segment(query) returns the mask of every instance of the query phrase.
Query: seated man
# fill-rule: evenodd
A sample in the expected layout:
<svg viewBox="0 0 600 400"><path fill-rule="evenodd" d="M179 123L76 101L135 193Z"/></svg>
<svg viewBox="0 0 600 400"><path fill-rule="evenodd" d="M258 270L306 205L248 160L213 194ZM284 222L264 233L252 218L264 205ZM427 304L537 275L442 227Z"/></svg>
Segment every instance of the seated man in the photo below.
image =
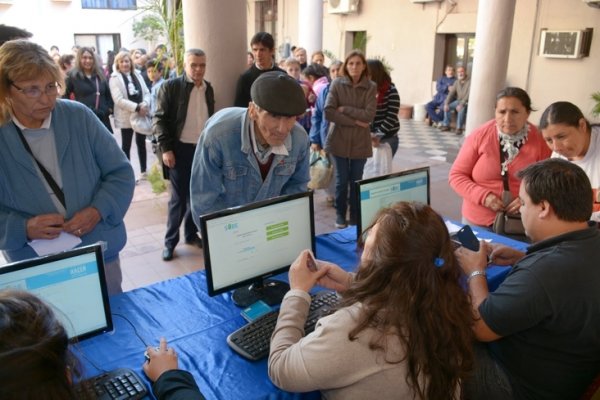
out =
<svg viewBox="0 0 600 400"><path fill-rule="evenodd" d="M473 327L476 339L490 344L476 346L475 375L466 384L466 399L510 399L578 399L600 371L600 289L600 233L595 224L588 222L592 211L592 189L588 178L581 168L565 160L549 159L528 166L517 174L522 180L519 193L521 218L527 234L534 244L528 248L525 254L505 246L491 246L483 241L478 253L461 248L456 251L460 264L468 277L467 284L472 297L473 311L478 318ZM489 294L484 272L489 257L493 264L514 265L506 279L495 292Z"/></svg>
<svg viewBox="0 0 600 400"><path fill-rule="evenodd" d="M307 106L302 88L296 80L284 72L271 71L259 76L251 87L251 101L247 109L234 107L221 110L208 120L196 148L191 173L191 205L194 222L198 225L200 215L230 207L237 206L282 195L306 191L309 178L309 149L308 136L302 127L296 123L296 117L304 113Z"/></svg>
<svg viewBox="0 0 600 400"><path fill-rule="evenodd" d="M448 64L445 69L444 75L439 78L436 84L436 93L432 100L426 106L427 113L429 120L429 124L437 128L444 117L444 108L445 100L450 90L456 79L454 76L454 67Z"/></svg>
<svg viewBox="0 0 600 400"><path fill-rule="evenodd" d="M457 74L457 78L453 86L452 86L444 103L444 118L439 130L444 131L450 131L450 120L452 111L457 111L456 134L459 135L463 133L466 120L466 115L470 89L470 79L466 76L465 68L461 66L456 69Z"/></svg>

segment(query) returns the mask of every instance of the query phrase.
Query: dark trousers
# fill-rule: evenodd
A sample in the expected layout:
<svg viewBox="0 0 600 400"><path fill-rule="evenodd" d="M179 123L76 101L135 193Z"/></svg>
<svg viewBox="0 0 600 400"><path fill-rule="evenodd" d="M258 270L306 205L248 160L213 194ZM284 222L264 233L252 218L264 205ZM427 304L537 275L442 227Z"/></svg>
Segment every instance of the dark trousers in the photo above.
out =
<svg viewBox="0 0 600 400"><path fill-rule="evenodd" d="M438 123L442 121L444 117L444 113L443 106L444 108L444 103L439 103L435 101L432 101L426 104L426 110L432 122L436 122Z"/></svg>
<svg viewBox="0 0 600 400"><path fill-rule="evenodd" d="M478 342L474 344L475 367L472 376L464 382L463 393L464 400L476 400L480 399L493 400L508 400L513 399L513 390L508 375L498 363L491 355L486 344Z"/></svg>
<svg viewBox="0 0 600 400"><path fill-rule="evenodd" d="M179 229L183 220L185 240L189 241L197 237L197 228L193 221L190 206L190 190L189 192L192 163L196 145L183 143L177 141L174 150L175 160L175 164L174 168L169 169L169 178L171 185L171 197L168 204L168 211L167 228L165 236L165 247L173 249L179 241Z"/></svg>
<svg viewBox="0 0 600 400"><path fill-rule="evenodd" d="M366 159L352 159L334 156L336 178L335 191L335 202L336 214L345 218L348 205L348 185L350 185L350 220L355 222L358 214L358 205L356 196L355 181L362 179L362 176Z"/></svg>
<svg viewBox="0 0 600 400"><path fill-rule="evenodd" d="M142 173L147 171L147 166L146 143L146 136L135 132L137 150L140 164L140 169ZM121 128L122 140L122 150L126 155L129 160L130 158L130 153L134 131L129 128Z"/></svg>

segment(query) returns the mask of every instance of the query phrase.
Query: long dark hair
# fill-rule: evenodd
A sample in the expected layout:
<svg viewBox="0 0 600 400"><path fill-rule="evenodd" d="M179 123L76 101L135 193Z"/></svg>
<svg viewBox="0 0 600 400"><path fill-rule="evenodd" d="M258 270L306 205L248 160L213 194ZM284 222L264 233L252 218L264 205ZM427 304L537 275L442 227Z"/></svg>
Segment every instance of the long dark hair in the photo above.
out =
<svg viewBox="0 0 600 400"><path fill-rule="evenodd" d="M383 104L386 94L391 86L392 82L391 78L384 64L380 60L374 59L368 59L367 62L371 80L377 84L378 93L377 97L377 101L379 105Z"/></svg>
<svg viewBox="0 0 600 400"><path fill-rule="evenodd" d="M349 340L356 340L360 332L370 327L381 333L370 342L371 349L385 351L385 335L396 334L405 349L405 357L401 360L385 360L390 363L407 362L406 382L414 391L417 399L456 399L458 385L468 376L473 364L472 344L473 340L472 325L474 320L469 298L460 284L461 270L455 257L447 229L441 217L428 206L420 203L399 202L380 211L375 220L378 225L375 244L371 249L367 260L361 262L354 282L344 295L343 306L361 302L363 310L357 325L349 334Z"/></svg>
<svg viewBox="0 0 600 400"><path fill-rule="evenodd" d="M63 325L59 322L51 308L34 295L23 291L5 290L0 292L0 365L0 398L7 400L59 400L80 398L74 391L71 379L80 377L80 369L76 359L68 349L68 337Z"/></svg>
<svg viewBox="0 0 600 400"><path fill-rule="evenodd" d="M575 105L569 102L563 101L552 103L552 104L545 109L540 119L539 127L540 131L546 129L549 125L556 124L560 124L577 128L582 118L585 120L588 132L590 130L591 126L588 120L584 116L580 109Z"/></svg>
<svg viewBox="0 0 600 400"><path fill-rule="evenodd" d="M74 72L82 79L86 76L81 65L82 58L85 53L89 53L92 57L94 61L93 68L93 73L97 76L102 80L106 80L101 66L98 57L95 53L92 48L88 47L80 47L77 53L75 67L73 68Z"/></svg>

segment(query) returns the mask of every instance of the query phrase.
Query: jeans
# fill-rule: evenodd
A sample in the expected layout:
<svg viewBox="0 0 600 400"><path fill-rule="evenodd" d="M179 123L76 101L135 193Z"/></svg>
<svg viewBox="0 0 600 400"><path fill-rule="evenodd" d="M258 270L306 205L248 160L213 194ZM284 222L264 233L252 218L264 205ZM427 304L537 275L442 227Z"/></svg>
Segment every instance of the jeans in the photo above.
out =
<svg viewBox="0 0 600 400"><path fill-rule="evenodd" d="M135 132L136 143L137 149L140 165L140 169L142 173L146 172L147 167L146 152L146 136ZM122 140L122 150L126 155L129 160L130 158L130 152L134 131L129 128L121 128Z"/></svg>
<svg viewBox="0 0 600 400"><path fill-rule="evenodd" d="M461 108L461 110L457 112L457 116L456 129L464 129L466 118L467 107L466 105ZM449 104L449 110L444 113L444 119L442 125L445 126L450 126L450 120L452 111L456 111L456 107L459 105L459 101L455 100Z"/></svg>
<svg viewBox="0 0 600 400"><path fill-rule="evenodd" d="M362 179L362 176L366 159L349 159L349 158L333 156L335 167L336 188L335 193L335 202L336 214L343 217L345 219L348 206L348 185L350 185L350 221L356 221L358 214L358 200L356 197L355 181Z"/></svg>
<svg viewBox="0 0 600 400"><path fill-rule="evenodd" d="M442 101L441 105L439 102L432 101L426 104L426 110L432 122L438 122L438 123L442 121L444 117L444 113L443 109L444 105Z"/></svg>

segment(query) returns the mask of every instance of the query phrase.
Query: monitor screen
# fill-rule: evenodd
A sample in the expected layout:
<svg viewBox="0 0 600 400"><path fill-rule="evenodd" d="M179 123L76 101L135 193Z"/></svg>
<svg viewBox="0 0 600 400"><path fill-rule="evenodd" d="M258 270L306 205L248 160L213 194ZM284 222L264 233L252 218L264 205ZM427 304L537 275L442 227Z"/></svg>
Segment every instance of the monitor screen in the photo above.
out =
<svg viewBox="0 0 600 400"><path fill-rule="evenodd" d="M9 288L28 291L36 295L52 307L67 331L69 338L73 340L81 340L113 329L105 279L101 244L95 244L51 255L9 264L0 268L0 290Z"/></svg>
<svg viewBox="0 0 600 400"><path fill-rule="evenodd" d="M357 238L361 235L364 229L370 225L379 210L399 201L415 201L430 205L430 197L429 166L407 170L372 178L361 180L356 182L357 187L356 191L358 198L358 206Z"/></svg>
<svg viewBox="0 0 600 400"><path fill-rule="evenodd" d="M289 287L281 282L264 279L286 271L303 249L310 249L314 251L314 229L312 192L292 194L246 205L227 209L201 216L200 221L209 296L239 288L233 295L233 300L237 305L245 307L260 299L271 305L278 304Z"/></svg>

